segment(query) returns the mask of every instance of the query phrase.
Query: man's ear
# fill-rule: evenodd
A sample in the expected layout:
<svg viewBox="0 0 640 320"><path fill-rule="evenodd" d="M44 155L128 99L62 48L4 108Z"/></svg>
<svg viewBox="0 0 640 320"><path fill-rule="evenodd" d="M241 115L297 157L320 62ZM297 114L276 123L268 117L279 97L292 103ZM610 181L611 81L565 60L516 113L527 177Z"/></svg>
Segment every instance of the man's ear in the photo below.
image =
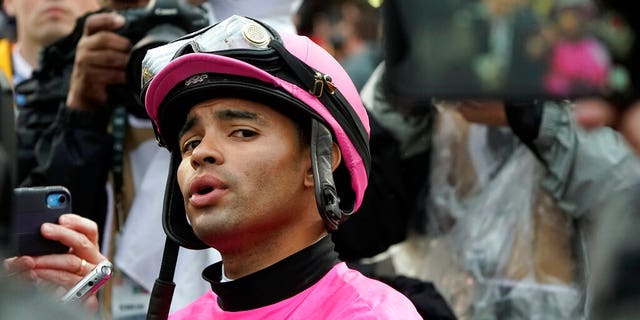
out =
<svg viewBox="0 0 640 320"><path fill-rule="evenodd" d="M307 157L308 162L306 160L307 168L306 173L304 179L304 186L313 188L315 183L314 180L314 176L312 164L311 157Z"/></svg>
<svg viewBox="0 0 640 320"><path fill-rule="evenodd" d="M338 143L333 142L332 146L331 163L332 171L335 171L339 165L341 161L341 152L337 144ZM311 160L307 163L309 163L306 173L305 178L304 185L308 187L314 187L314 182L313 169L311 165Z"/></svg>
<svg viewBox="0 0 640 320"><path fill-rule="evenodd" d="M332 147L332 171L335 171L341 161L341 152L336 142L333 142Z"/></svg>

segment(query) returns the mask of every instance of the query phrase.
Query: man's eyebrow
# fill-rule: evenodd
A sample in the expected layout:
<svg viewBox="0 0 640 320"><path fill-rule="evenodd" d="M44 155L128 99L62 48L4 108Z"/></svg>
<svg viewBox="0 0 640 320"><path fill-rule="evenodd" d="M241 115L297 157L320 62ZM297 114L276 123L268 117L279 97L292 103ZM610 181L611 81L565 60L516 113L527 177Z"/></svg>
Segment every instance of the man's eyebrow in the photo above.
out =
<svg viewBox="0 0 640 320"><path fill-rule="evenodd" d="M218 119L223 120L242 119L255 120L261 122L264 120L257 113L249 111L244 110L228 109L224 109L222 110L216 111L214 115Z"/></svg>
<svg viewBox="0 0 640 320"><path fill-rule="evenodd" d="M188 117L178 134L178 140L188 131L195 125L197 124L199 120L198 117Z"/></svg>

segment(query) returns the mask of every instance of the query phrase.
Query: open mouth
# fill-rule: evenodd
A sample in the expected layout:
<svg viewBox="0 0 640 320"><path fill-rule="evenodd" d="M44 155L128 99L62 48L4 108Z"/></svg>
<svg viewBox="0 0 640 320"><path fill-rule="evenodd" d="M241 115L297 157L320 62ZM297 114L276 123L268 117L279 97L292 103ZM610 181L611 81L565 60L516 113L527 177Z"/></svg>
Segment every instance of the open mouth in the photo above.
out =
<svg viewBox="0 0 640 320"><path fill-rule="evenodd" d="M214 189L213 187L207 186L209 187L204 187L200 188L197 192L197 194L203 195L213 191Z"/></svg>
<svg viewBox="0 0 640 320"><path fill-rule="evenodd" d="M213 205L219 202L226 192L226 186L219 180L211 176L202 176L194 180L190 188L189 199L190 204L195 207L205 207Z"/></svg>

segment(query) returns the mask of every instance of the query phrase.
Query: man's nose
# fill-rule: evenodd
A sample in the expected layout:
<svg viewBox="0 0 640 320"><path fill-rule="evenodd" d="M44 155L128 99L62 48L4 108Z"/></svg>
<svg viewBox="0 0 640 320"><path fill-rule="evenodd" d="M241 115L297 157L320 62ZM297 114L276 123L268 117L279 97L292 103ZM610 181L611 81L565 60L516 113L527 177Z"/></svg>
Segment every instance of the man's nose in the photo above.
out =
<svg viewBox="0 0 640 320"><path fill-rule="evenodd" d="M222 160L222 154L218 147L213 138L209 138L205 136L203 139L193 150L191 158L191 163L193 168L197 168L200 166L210 164L220 164Z"/></svg>

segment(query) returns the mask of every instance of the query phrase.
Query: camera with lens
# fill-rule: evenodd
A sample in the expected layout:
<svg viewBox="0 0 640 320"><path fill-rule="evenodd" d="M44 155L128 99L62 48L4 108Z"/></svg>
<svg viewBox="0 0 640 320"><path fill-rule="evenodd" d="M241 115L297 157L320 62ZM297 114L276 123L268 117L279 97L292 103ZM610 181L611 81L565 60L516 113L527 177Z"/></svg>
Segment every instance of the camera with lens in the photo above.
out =
<svg viewBox="0 0 640 320"><path fill-rule="evenodd" d="M167 43L187 34L194 32L209 25L206 11L201 6L195 6L184 0L152 0L144 7L118 11L125 19L125 25L116 32L128 38L133 44L127 68L127 94L133 94L139 103L141 71L141 64L147 50Z"/></svg>
<svg viewBox="0 0 640 320"><path fill-rule="evenodd" d="M187 34L194 32L209 25L207 14L204 8L190 4L187 0L150 0L145 7L116 11L125 18L125 25L115 32L128 38L133 44L127 68L127 83L110 88L109 98L113 103L126 106L131 113L142 118L147 116L141 105L140 93L141 64L147 50L167 43ZM59 105L65 101L69 88L69 82L73 68L77 44L82 36L86 19L93 14L104 12L109 10L103 9L99 11L89 13L79 18L73 31L67 36L44 48L40 54L40 68L35 70L31 78L16 86L16 92L25 97L25 103L21 109L24 114L33 113L33 117L25 116L30 119L37 116L38 122L47 125L53 122L57 114Z"/></svg>

